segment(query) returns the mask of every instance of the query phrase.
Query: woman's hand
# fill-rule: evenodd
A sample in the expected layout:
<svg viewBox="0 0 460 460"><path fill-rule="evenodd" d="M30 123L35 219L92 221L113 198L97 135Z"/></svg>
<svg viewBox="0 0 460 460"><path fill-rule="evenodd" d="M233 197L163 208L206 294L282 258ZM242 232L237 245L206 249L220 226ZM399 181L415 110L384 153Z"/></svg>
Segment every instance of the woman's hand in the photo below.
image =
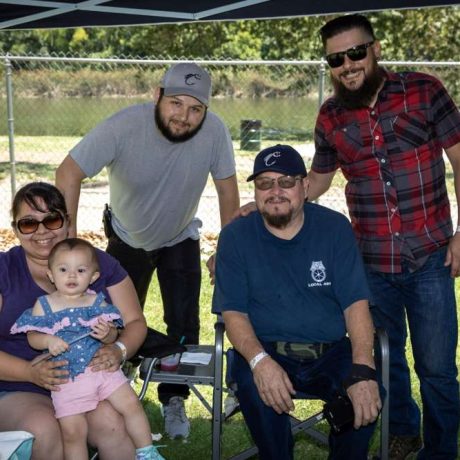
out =
<svg viewBox="0 0 460 460"><path fill-rule="evenodd" d="M43 360L40 363L40 355L33 360L29 362L29 375L30 373L29 381L34 384L51 391L60 391L59 385L68 382L69 371L61 369L60 368L67 365L69 361L63 360L59 361Z"/></svg>
<svg viewBox="0 0 460 460"><path fill-rule="evenodd" d="M122 350L117 346L112 344L108 344L101 347L95 354L89 365L93 372L104 370L108 371L113 372L119 369L120 365L123 360Z"/></svg>

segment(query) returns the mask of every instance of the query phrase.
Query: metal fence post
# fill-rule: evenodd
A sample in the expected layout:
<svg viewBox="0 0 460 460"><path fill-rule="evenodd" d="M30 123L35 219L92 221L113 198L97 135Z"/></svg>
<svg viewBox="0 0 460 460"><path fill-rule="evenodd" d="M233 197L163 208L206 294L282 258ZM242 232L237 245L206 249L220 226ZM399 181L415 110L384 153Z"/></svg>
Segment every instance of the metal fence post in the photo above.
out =
<svg viewBox="0 0 460 460"><path fill-rule="evenodd" d="M14 146L14 126L13 103L12 76L12 64L8 54L5 56L6 78L7 111L8 128L9 146L10 167L11 185L11 192L13 198L16 191L16 166Z"/></svg>
<svg viewBox="0 0 460 460"><path fill-rule="evenodd" d="M318 107L318 111L324 101L325 75L326 77L326 67L325 60L321 57L321 62L319 68L319 88L318 95L319 93Z"/></svg>

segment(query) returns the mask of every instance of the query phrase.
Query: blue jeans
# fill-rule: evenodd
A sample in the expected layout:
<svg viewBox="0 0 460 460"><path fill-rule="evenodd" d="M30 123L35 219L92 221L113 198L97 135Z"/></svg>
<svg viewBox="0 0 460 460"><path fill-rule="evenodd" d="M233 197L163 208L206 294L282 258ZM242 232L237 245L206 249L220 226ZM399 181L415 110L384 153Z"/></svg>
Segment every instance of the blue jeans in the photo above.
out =
<svg viewBox="0 0 460 460"><path fill-rule="evenodd" d="M418 459L456 459L460 409L459 386L457 381L456 352L458 330L454 286L454 281L450 276L450 267L443 267L446 254L446 247L433 253L421 268L411 274L404 264L402 273L388 274L368 270L367 274L372 295L371 302L371 311L375 326L384 328L388 334L390 347L390 433L396 435L418 435L420 431L420 411L411 395L410 375L405 353L406 340L407 336L406 319L409 327L416 373L419 379L423 408L423 426L424 448L418 455Z"/></svg>
<svg viewBox="0 0 460 460"><path fill-rule="evenodd" d="M237 395L242 412L253 439L259 450L259 458L263 460L286 460L293 459L293 447L294 443L288 414L278 414L270 407L265 404L260 397L247 361L235 351L232 374L237 384ZM296 391L301 392L303 398L329 400L333 399L337 394L343 394L342 381L349 375L351 364L351 349L349 340L345 338L316 360L301 361L277 354L272 343L262 342L264 348L283 368L287 373ZM330 434L329 438L330 454L329 458L336 460L367 460L368 445L374 431L376 423L356 430L352 428L338 435Z"/></svg>

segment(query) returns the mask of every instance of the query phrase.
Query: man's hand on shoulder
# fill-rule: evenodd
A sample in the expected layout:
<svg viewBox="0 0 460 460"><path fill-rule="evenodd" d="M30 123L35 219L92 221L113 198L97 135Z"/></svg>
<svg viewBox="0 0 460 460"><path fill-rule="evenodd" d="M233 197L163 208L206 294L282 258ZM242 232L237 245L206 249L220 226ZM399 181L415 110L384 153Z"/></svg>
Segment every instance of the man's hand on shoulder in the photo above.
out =
<svg viewBox="0 0 460 460"><path fill-rule="evenodd" d="M355 416L354 421L354 428L357 429L362 426L368 425L376 420L382 407L381 400L379 394L379 390L377 382L373 380L362 380L348 387L347 392L352 402Z"/></svg>
<svg viewBox="0 0 460 460"><path fill-rule="evenodd" d="M231 219L232 220L234 220L241 217L245 217L249 215L251 213L257 210L257 208L255 202L250 202L240 207L232 214Z"/></svg>
<svg viewBox="0 0 460 460"><path fill-rule="evenodd" d="M265 404L273 408L279 414L283 413L288 413L294 409L294 404L291 397L296 393L290 380L287 374L277 362L267 356L258 363L253 370L254 380L259 392L261 398Z"/></svg>

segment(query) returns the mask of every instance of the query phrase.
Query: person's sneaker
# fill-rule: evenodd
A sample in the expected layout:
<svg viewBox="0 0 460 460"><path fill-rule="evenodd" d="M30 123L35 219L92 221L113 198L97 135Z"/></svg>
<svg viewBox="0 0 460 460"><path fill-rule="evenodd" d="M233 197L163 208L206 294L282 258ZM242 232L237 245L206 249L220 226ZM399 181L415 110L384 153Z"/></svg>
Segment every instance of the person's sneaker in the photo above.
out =
<svg viewBox="0 0 460 460"><path fill-rule="evenodd" d="M403 436L389 435L389 460L405 460L409 454L418 452L422 447L422 441L420 435L414 436Z"/></svg>
<svg viewBox="0 0 460 460"><path fill-rule="evenodd" d="M165 423L165 431L171 439L180 438L178 437L187 438L190 431L190 423L185 413L184 400L181 396L174 396L169 400L169 404L162 406L162 412Z"/></svg>
<svg viewBox="0 0 460 460"><path fill-rule="evenodd" d="M136 450L136 455L135 460L165 460L163 456L159 453L156 447L152 445L153 446L144 447Z"/></svg>

